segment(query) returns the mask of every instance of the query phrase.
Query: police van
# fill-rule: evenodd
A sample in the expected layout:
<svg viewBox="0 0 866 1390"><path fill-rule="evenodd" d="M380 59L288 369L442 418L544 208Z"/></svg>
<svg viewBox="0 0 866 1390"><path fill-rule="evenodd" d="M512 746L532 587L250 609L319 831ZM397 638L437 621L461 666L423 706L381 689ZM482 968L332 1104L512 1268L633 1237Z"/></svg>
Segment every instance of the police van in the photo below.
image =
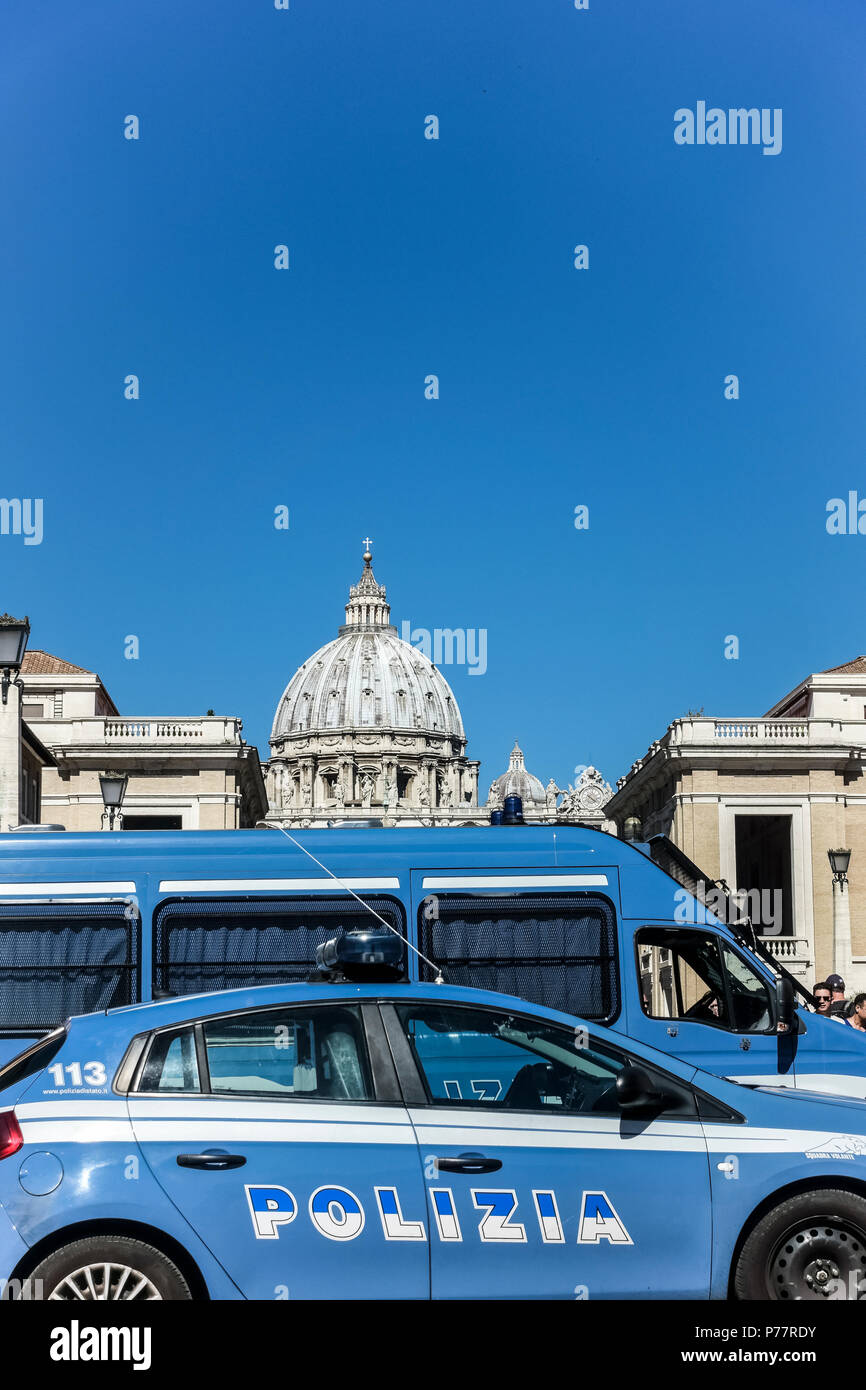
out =
<svg viewBox="0 0 866 1390"><path fill-rule="evenodd" d="M227 1299L739 1298L777 1300L859 1300L866 1296L866 1101L726 1081L638 1042L626 1033L496 992L403 980L404 941L382 926L339 933L317 950L318 981L252 987L121 1007L73 1019L0 1069L0 1287L8 1298L80 1302Z"/></svg>
<svg viewBox="0 0 866 1390"><path fill-rule="evenodd" d="M307 979L323 941L373 923L402 937L404 977L500 991L589 1021L717 1075L866 1098L866 1041L857 1031L802 1008L811 998L749 926L708 910L698 885L699 872L669 844L640 848L599 831L571 827L488 827L455 829L339 828L303 831L159 832L8 834L0 837L0 1064L69 1016L174 995ZM460 1077L454 1077L454 1099L464 1099ZM667 871L651 857L662 851Z"/></svg>

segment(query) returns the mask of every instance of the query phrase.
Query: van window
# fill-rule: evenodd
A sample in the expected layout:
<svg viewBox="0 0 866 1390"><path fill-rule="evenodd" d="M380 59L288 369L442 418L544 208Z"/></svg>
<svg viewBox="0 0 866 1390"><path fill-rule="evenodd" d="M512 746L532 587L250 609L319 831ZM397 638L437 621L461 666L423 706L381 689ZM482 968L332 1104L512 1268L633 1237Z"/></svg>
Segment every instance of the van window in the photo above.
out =
<svg viewBox="0 0 866 1390"><path fill-rule="evenodd" d="M132 1003L136 1000L140 929L140 919L125 901L94 903L52 903L0 904L0 1033L54 1028L64 1023L68 1017Z"/></svg>
<svg viewBox="0 0 866 1390"><path fill-rule="evenodd" d="M444 894L425 900L419 909L418 926L422 953L442 968L449 983L513 994L532 1003L599 1021L611 1021L619 1011L619 986L616 949L616 923L612 905L599 895L521 893L510 895L472 897ZM422 964L423 978L436 978L428 966Z"/></svg>
<svg viewBox="0 0 866 1390"><path fill-rule="evenodd" d="M647 928L637 933L636 944L642 1005L645 1013L652 1018L688 1020L735 1032L769 1032L774 1030L774 1013L770 989L761 976L731 947L713 933L661 928Z"/></svg>
<svg viewBox="0 0 866 1390"><path fill-rule="evenodd" d="M317 946L341 933L376 926L375 920L361 904L345 896L321 897L316 898L168 900L159 906L155 915L154 988L178 995L267 983L305 980L315 968ZM405 925L401 904L393 899L372 897L364 900L403 936Z"/></svg>

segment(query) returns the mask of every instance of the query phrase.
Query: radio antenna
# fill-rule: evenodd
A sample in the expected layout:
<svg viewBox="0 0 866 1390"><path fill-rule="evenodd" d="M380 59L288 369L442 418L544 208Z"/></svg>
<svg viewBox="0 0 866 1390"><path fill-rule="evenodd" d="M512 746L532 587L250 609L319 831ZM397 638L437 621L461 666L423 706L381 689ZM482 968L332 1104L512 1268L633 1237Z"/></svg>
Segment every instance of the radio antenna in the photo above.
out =
<svg viewBox="0 0 866 1390"><path fill-rule="evenodd" d="M256 823L256 828L273 829L280 831L292 844L306 855L321 869L330 876L339 887L353 898L389 931L398 936L434 973L434 984L444 984L444 978L440 967L420 952L407 937L378 913L336 874L323 863L281 825L260 821Z"/></svg>

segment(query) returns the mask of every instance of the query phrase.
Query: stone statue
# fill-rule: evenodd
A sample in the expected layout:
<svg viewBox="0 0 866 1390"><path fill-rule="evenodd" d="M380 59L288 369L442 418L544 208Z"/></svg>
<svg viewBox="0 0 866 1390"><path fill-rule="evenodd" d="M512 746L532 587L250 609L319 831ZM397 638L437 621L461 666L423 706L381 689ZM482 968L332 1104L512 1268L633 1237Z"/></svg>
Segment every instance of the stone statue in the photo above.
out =
<svg viewBox="0 0 866 1390"><path fill-rule="evenodd" d="M312 790L309 784L304 784L302 791L302 801L304 809L309 809L312 804Z"/></svg>
<svg viewBox="0 0 866 1390"><path fill-rule="evenodd" d="M428 808L430 803L430 799L427 778L425 768L419 776L418 800L419 804L422 808Z"/></svg>
<svg viewBox="0 0 866 1390"><path fill-rule="evenodd" d="M386 807L389 812L396 809L398 801L398 787L396 777L392 777L386 780L385 789L385 803Z"/></svg>
<svg viewBox="0 0 866 1390"><path fill-rule="evenodd" d="M556 784L552 777L549 781L545 790L546 806L548 813L552 813L556 811L556 799L561 790Z"/></svg>
<svg viewBox="0 0 866 1390"><path fill-rule="evenodd" d="M501 809L501 802L499 793L498 782L494 781L491 785L488 796L487 805L489 809Z"/></svg>
<svg viewBox="0 0 866 1390"><path fill-rule="evenodd" d="M439 803L442 808L450 808L452 804L452 791L448 777L446 772L440 770L439 775Z"/></svg>
<svg viewBox="0 0 866 1390"><path fill-rule="evenodd" d="M374 784L374 780L370 773L363 773L361 780L361 789L362 807L369 810L371 806Z"/></svg>
<svg viewBox="0 0 866 1390"><path fill-rule="evenodd" d="M338 775L335 784L335 797L337 806L340 808L344 807L345 801L345 790L342 778L342 775Z"/></svg>

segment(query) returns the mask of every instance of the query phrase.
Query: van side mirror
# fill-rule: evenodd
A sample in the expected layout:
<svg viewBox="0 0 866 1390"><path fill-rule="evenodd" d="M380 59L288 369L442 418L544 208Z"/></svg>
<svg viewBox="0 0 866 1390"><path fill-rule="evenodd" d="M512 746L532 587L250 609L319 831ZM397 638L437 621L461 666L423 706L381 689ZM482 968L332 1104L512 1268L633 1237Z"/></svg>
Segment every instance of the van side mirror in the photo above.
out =
<svg viewBox="0 0 866 1390"><path fill-rule="evenodd" d="M617 1102L621 1110L628 1111L663 1107L666 1098L654 1085L649 1075L640 1067L630 1064L622 1069L616 1079L615 1088Z"/></svg>
<svg viewBox="0 0 866 1390"><path fill-rule="evenodd" d="M786 1031L792 1031L795 1026L795 1001L793 985L788 977L784 976L777 983L776 989L777 1017L777 1023L785 1025Z"/></svg>

